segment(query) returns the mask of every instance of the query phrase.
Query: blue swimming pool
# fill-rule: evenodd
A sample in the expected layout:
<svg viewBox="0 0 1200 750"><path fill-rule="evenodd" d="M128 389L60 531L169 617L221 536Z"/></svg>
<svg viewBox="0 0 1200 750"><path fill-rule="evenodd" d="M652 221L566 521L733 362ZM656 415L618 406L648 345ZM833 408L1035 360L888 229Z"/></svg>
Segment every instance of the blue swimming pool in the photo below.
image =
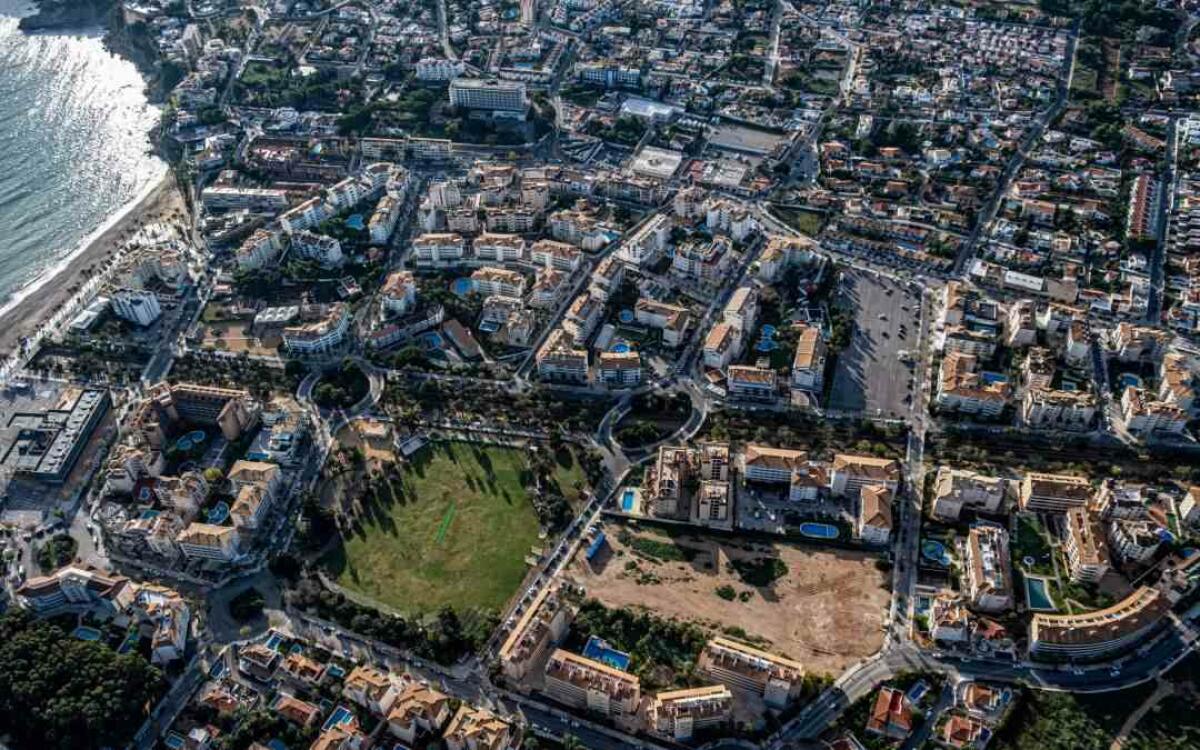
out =
<svg viewBox="0 0 1200 750"><path fill-rule="evenodd" d="M72 635L79 640L90 641L99 641L102 637L101 631L95 628L86 626L79 626L72 631Z"/></svg>
<svg viewBox="0 0 1200 750"><path fill-rule="evenodd" d="M1008 379L1007 376L1001 373L988 371L984 371L980 375L981 380L986 384L1000 384L1007 383Z"/></svg>
<svg viewBox="0 0 1200 750"><path fill-rule="evenodd" d="M345 222L347 227L360 232L365 226L364 215L356 213L348 217Z"/></svg>
<svg viewBox="0 0 1200 750"><path fill-rule="evenodd" d="M921 545L921 552L922 558L929 562L945 567L949 567L950 563L950 557L945 546L942 542L935 540L924 540Z"/></svg>
<svg viewBox="0 0 1200 750"><path fill-rule="evenodd" d="M326 670L329 675L335 679L339 679L345 676L346 672L343 668L336 664L329 664Z"/></svg>
<svg viewBox="0 0 1200 750"><path fill-rule="evenodd" d="M774 325L768 324L764 324L761 328L762 335L765 337L772 337L777 333L777 329Z"/></svg>
<svg viewBox="0 0 1200 750"><path fill-rule="evenodd" d="M777 343L769 339L764 338L757 341L756 350L760 352L770 352L777 348Z"/></svg>
<svg viewBox="0 0 1200 750"><path fill-rule="evenodd" d="M627 671L630 661L630 655L612 648L606 641L595 636L590 636L583 650L583 656L611 667L623 671Z"/></svg>
<svg viewBox="0 0 1200 750"><path fill-rule="evenodd" d="M443 349L444 341L440 334L436 332L429 332L421 336L422 343L427 349L434 350Z"/></svg>
<svg viewBox="0 0 1200 750"><path fill-rule="evenodd" d="M828 524L812 522L805 522L800 525L799 529L801 534L810 538L827 539L835 539L839 536L839 532L836 526Z"/></svg>
<svg viewBox="0 0 1200 750"><path fill-rule="evenodd" d="M172 750L179 750L186 746L185 738L181 735L175 732L170 732L164 739L164 744Z"/></svg>
<svg viewBox="0 0 1200 750"><path fill-rule="evenodd" d="M628 343L621 342L616 344L611 347L611 352L621 354L628 353L632 350Z"/></svg>
<svg viewBox="0 0 1200 750"><path fill-rule="evenodd" d="M464 277L456 280L452 282L451 289L453 293L459 296L466 296L472 293L475 289L475 285L472 279Z"/></svg>
<svg viewBox="0 0 1200 750"><path fill-rule="evenodd" d="M230 507L225 501L220 501L212 508L207 511L206 517L208 523L218 525L223 523L230 517Z"/></svg>
<svg viewBox="0 0 1200 750"><path fill-rule="evenodd" d="M1025 588L1028 605L1031 610L1038 611L1054 611L1058 609L1049 593L1049 588L1046 580L1039 577L1027 577L1025 579Z"/></svg>
<svg viewBox="0 0 1200 750"><path fill-rule="evenodd" d="M283 635L273 631L266 642L266 647L272 650L278 651L279 648L283 641Z"/></svg>
<svg viewBox="0 0 1200 750"><path fill-rule="evenodd" d="M635 319L635 315L633 310L625 309L618 312L618 318L621 323L627 324L632 323Z"/></svg>
<svg viewBox="0 0 1200 750"><path fill-rule="evenodd" d="M1120 384L1124 387L1133 387L1137 388L1142 386L1142 382L1141 378L1134 374L1130 373L1125 373L1120 376Z"/></svg>
<svg viewBox="0 0 1200 750"><path fill-rule="evenodd" d="M326 721L322 727L323 731L328 731L334 727L347 724L354 720L354 715L349 709L343 706L338 706Z"/></svg>
<svg viewBox="0 0 1200 750"><path fill-rule="evenodd" d="M633 509L636 497L634 489L626 489L623 493L621 499L621 509L626 512L631 512Z"/></svg>

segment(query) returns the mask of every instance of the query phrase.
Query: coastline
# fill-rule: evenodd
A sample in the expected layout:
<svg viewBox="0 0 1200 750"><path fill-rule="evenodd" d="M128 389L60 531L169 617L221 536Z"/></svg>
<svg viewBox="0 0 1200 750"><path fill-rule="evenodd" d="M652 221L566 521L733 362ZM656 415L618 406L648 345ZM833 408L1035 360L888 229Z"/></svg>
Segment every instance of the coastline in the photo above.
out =
<svg viewBox="0 0 1200 750"><path fill-rule="evenodd" d="M68 302L85 280L93 276L105 265L139 224L149 223L182 207L182 197L179 193L172 173L168 168L157 181L151 183L138 195L119 209L81 241L78 247L17 291L0 309L0 357L8 357L15 351L23 337L30 336L61 307Z"/></svg>

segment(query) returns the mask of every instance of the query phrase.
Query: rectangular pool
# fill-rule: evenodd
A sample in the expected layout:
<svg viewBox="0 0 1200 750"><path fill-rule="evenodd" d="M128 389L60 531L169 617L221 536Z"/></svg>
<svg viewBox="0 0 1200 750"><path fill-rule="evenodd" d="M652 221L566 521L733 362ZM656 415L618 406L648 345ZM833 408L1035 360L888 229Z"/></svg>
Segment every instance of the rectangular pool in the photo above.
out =
<svg viewBox="0 0 1200 750"><path fill-rule="evenodd" d="M1045 578L1025 576L1025 585L1027 602L1030 609L1036 611L1056 611L1057 607L1049 593L1049 588Z"/></svg>

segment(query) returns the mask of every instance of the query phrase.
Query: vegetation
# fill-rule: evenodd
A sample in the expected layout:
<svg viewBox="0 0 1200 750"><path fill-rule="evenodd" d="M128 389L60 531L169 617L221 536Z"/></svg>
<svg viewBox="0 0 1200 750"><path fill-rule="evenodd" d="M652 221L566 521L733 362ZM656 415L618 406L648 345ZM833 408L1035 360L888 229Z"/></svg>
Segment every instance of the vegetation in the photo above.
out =
<svg viewBox="0 0 1200 750"><path fill-rule="evenodd" d="M41 545L37 552L37 562L44 571L48 572L66 565L72 561L77 553L78 545L75 539L68 534L64 533L50 538Z"/></svg>
<svg viewBox="0 0 1200 750"><path fill-rule="evenodd" d="M538 545L539 522L533 506L526 497L534 479L522 450L456 442L433 444L414 456L404 468L389 476L375 476L340 543L324 561L340 585L405 613L430 613L447 606L459 611L473 609L496 610L503 606L526 574L525 556Z"/></svg>
<svg viewBox="0 0 1200 750"><path fill-rule="evenodd" d="M320 407L328 409L350 407L365 397L369 390L369 380L358 365L347 359L335 373L324 375L313 390L313 399Z"/></svg>
<svg viewBox="0 0 1200 750"><path fill-rule="evenodd" d="M0 617L0 725L9 738L9 745L17 750L25 748L76 750L126 745L166 686L161 674L135 653L119 655L103 644L75 639L58 627L17 611Z"/></svg>
<svg viewBox="0 0 1200 750"><path fill-rule="evenodd" d="M695 558L696 552L690 548L682 547L674 543L653 538L644 535L631 533L626 529L622 529L618 535L618 540L638 554L656 562L689 561Z"/></svg>
<svg viewBox="0 0 1200 750"><path fill-rule="evenodd" d="M630 447L644 446L662 440L680 428L688 419L691 409L690 399L684 394L678 392L667 397L656 393L645 393L634 396L629 414L618 424L615 437L623 445Z"/></svg>
<svg viewBox="0 0 1200 750"><path fill-rule="evenodd" d="M1153 683L1117 693L1108 693L1093 695L1075 695L1057 692L1027 691L1005 725L996 735L994 747L998 750L1021 750L1035 747L1041 750L1107 750L1123 720L1154 688Z"/></svg>
<svg viewBox="0 0 1200 750"><path fill-rule="evenodd" d="M230 613L237 621L245 623L256 619L262 615L265 602L263 595L256 588L249 588L234 597L229 604Z"/></svg>
<svg viewBox="0 0 1200 750"><path fill-rule="evenodd" d="M744 583L757 587L764 587L769 586L788 573L788 567L783 561L777 558L761 558L756 560L735 560L731 564L736 571Z"/></svg>
<svg viewBox="0 0 1200 750"><path fill-rule="evenodd" d="M587 600L582 604L572 627L572 642L577 641L579 647L590 635L602 638L615 648L629 653L631 657L630 671L640 678L644 689L657 689L672 685L685 685L690 683L696 660L708 637L704 630L693 624L664 619L645 612L636 612L626 609L610 609L595 600Z"/></svg>

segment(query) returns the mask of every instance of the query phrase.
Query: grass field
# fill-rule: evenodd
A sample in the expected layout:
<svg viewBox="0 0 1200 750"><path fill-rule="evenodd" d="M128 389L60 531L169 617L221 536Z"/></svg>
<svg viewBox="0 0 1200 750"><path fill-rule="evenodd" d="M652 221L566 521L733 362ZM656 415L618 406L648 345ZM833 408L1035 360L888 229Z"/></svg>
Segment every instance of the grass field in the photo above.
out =
<svg viewBox="0 0 1200 750"><path fill-rule="evenodd" d="M527 469L524 451L454 442L433 444L422 451L403 469L399 483L385 484L365 500L362 521L325 559L325 566L341 585L403 612L415 614L434 612L447 605L457 610L500 609L516 590L527 571L524 559L538 543L539 523L533 507L523 488L522 476Z"/></svg>

